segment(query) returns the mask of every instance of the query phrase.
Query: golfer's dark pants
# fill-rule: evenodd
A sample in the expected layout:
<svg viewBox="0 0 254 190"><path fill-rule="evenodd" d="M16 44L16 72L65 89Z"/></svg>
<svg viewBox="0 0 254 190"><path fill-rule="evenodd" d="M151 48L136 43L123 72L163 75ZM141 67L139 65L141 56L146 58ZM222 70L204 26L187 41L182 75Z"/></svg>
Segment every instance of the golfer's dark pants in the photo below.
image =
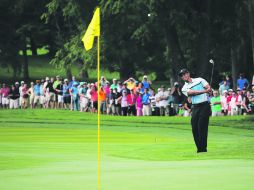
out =
<svg viewBox="0 0 254 190"><path fill-rule="evenodd" d="M207 139L208 133L209 115L210 117L211 110L210 106L208 102L203 102L205 103L202 103L195 105L192 106L192 117L191 121L192 127L192 131L195 143L197 148L197 152L207 152Z"/></svg>

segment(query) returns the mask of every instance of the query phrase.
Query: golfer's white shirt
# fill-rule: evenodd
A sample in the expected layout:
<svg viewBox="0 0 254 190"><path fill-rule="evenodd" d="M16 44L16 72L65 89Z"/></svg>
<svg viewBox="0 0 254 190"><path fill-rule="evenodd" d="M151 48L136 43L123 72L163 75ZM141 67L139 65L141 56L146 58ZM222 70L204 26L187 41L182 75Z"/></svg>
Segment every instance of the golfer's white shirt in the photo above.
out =
<svg viewBox="0 0 254 190"><path fill-rule="evenodd" d="M192 82L188 83L189 82L185 82L185 84L182 89L182 93L186 96L188 97L188 92L191 90L204 90L206 85L208 85L208 83L205 79L201 78L192 78ZM208 94L206 93L201 94L192 96L190 96L192 101L192 104L197 104L208 101Z"/></svg>

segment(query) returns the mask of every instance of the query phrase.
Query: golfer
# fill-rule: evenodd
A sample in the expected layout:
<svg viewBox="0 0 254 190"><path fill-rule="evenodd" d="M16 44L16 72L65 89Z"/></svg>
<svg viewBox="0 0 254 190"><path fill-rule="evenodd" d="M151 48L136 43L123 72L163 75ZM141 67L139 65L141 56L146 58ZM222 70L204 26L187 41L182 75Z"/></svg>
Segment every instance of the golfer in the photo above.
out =
<svg viewBox="0 0 254 190"><path fill-rule="evenodd" d="M187 97L191 97L192 103L192 117L191 119L192 131L194 139L197 149L197 153L206 152L207 152L207 141L208 131L209 117L211 113L211 109L210 105L208 101L208 96L211 91L211 87L210 86L206 80L202 78L191 78L190 75L189 71L187 69L184 69L180 70L179 75L185 82L185 83L182 89L182 93Z"/></svg>

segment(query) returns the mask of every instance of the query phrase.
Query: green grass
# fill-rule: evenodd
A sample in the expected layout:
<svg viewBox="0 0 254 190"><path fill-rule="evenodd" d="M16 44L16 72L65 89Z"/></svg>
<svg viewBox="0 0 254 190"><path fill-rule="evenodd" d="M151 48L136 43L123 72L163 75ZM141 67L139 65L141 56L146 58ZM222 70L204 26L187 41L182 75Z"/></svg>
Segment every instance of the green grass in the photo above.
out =
<svg viewBox="0 0 254 190"><path fill-rule="evenodd" d="M210 190L219 189L226 190L253 189L254 185L254 116L238 117L223 117L211 118L209 132L208 153L196 154L189 123L190 118L174 117L123 117L101 116L101 189L106 190L180 190L205 189ZM59 110L0 110L0 189L7 190L66 190L97 189L97 115Z"/></svg>

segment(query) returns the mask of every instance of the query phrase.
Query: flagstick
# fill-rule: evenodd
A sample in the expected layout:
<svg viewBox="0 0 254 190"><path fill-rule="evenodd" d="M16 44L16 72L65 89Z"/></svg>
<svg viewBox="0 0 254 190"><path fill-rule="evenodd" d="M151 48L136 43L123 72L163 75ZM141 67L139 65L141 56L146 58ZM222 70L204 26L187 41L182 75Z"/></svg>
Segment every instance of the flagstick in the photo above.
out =
<svg viewBox="0 0 254 190"><path fill-rule="evenodd" d="M97 59L98 63L97 64L97 84L98 90L97 88L98 92L97 90L98 96L98 111L97 109L98 117L98 190L102 189L100 187L101 183L100 185L101 180L100 167L100 98L99 94L100 90L100 36L98 36L97 41L98 48L97 49L98 56Z"/></svg>

